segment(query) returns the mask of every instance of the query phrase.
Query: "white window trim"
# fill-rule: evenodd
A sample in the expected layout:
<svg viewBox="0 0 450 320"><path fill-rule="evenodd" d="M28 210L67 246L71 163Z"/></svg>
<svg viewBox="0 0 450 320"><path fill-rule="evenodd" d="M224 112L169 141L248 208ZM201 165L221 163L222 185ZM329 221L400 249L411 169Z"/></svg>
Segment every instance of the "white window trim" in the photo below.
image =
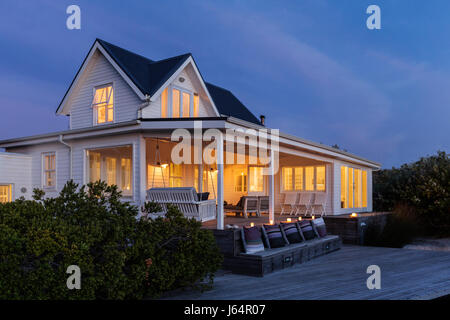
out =
<svg viewBox="0 0 450 320"><path fill-rule="evenodd" d="M57 152L55 151L51 151L49 152L43 152L41 155L41 185L43 190L48 191L56 191L57 189L57 180L58 182L57 175L58 177L57 168ZM53 186L46 186L45 183L45 156L47 156L48 155L54 155L55 157L55 170L54 168L55 174L55 185Z"/></svg>
<svg viewBox="0 0 450 320"><path fill-rule="evenodd" d="M15 188L13 183L6 183L0 182L0 186L9 186L10 190L10 197L9 202L10 202L14 201L15 197Z"/></svg>
<svg viewBox="0 0 450 320"><path fill-rule="evenodd" d="M297 193L301 192L310 193L327 193L327 164L321 165L305 165L301 166L295 165L291 166L289 165L280 167L280 189L282 193ZM284 168L292 168L290 169L298 168L302 168L303 175L302 188L301 190L295 190L295 177L294 170L292 170L292 184L293 190L285 190L284 186L283 171ZM317 190L317 167L321 167L325 167L325 190ZM306 167L314 167L314 190L306 190Z"/></svg>
<svg viewBox="0 0 450 320"><path fill-rule="evenodd" d="M101 145L97 145L92 147L84 148L83 166L84 170L83 179L83 184L86 185L89 181L89 162L88 151L94 151L100 149L105 149L117 147L132 147L131 156L131 175L132 179L131 184L132 187L131 194L123 194L123 199L130 200L136 201L136 182L135 159L135 155L136 145L132 142L128 143L113 144ZM119 179L120 181L120 176Z"/></svg>
<svg viewBox="0 0 450 320"><path fill-rule="evenodd" d="M94 84L93 88L92 89L91 108L93 117L93 126L99 126L111 124L116 123L116 92L115 81L110 82ZM94 107L92 102L93 102L95 95L96 90L102 88L107 87L109 86L113 87L112 88L113 98L113 121L106 121L103 123L98 123L98 113L96 107Z"/></svg>
<svg viewBox="0 0 450 320"><path fill-rule="evenodd" d="M172 113L173 107L172 103L173 99L173 89L180 91L179 118L183 118L183 112L182 114L183 106L183 92L188 94L190 95L189 112L189 118L194 118L194 94L198 94L194 92L185 88L175 85L171 85L169 86L168 87L168 96L167 98L168 108L167 112L168 118L174 118ZM161 100L161 114L162 112L162 98Z"/></svg>
<svg viewBox="0 0 450 320"><path fill-rule="evenodd" d="M355 206L355 190L353 187L353 202L352 207L342 208L340 198L341 200L342 185L340 185L339 192L339 208L341 212L350 213L350 212L367 210L369 203L368 170L364 168L355 166L344 165L340 165L339 173L341 174L341 167L345 167L348 169L353 169L353 181L352 186L354 186L355 178L355 170L361 170L361 183L359 187L359 192L361 199L361 206L363 202L363 176L362 172L365 171L366 173L366 187L367 185L366 194L366 207L362 206L358 207ZM347 196L349 195L351 187L349 181L349 174L347 174Z"/></svg>

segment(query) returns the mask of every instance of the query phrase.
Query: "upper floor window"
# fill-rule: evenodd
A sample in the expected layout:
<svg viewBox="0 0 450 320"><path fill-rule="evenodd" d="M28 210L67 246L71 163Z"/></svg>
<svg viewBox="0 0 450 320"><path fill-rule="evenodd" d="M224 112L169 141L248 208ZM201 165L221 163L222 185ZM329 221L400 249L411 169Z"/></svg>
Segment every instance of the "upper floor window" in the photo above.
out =
<svg viewBox="0 0 450 320"><path fill-rule="evenodd" d="M114 97L112 84L94 88L94 96L92 104L94 115L94 123L97 124L110 123L114 121L114 117L113 98Z"/></svg>
<svg viewBox="0 0 450 320"><path fill-rule="evenodd" d="M184 118L194 117L198 117L199 109L199 98L198 94L192 92L181 88L175 87L168 87L162 92L161 99L161 117L164 118L170 117L175 118L186 117Z"/></svg>
<svg viewBox="0 0 450 320"><path fill-rule="evenodd" d="M43 187L46 188L55 188L56 186L56 158L55 153L45 153L43 156Z"/></svg>

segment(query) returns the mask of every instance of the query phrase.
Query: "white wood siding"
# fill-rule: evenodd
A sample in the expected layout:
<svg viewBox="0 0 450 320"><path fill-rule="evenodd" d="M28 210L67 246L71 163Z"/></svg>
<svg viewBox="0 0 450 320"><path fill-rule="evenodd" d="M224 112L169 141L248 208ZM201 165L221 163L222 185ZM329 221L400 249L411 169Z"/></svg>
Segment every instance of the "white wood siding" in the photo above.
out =
<svg viewBox="0 0 450 320"><path fill-rule="evenodd" d="M93 127L93 110L91 105L93 97L93 87L109 83L113 83L114 95L114 122L117 123L137 119L137 110L142 102L134 92L102 54L97 51L93 57L78 85L73 92L69 100L70 107L71 129L75 129L89 127Z"/></svg>
<svg viewBox="0 0 450 320"><path fill-rule="evenodd" d="M69 178L70 173L69 164L69 148L60 143L54 142L56 143L49 143L25 147L15 148L10 148L6 151L10 151L27 155L31 157L31 187L32 189L36 188L43 189L43 153L54 152L56 157L56 187L52 190L45 190L47 197L55 197L59 192Z"/></svg>
<svg viewBox="0 0 450 320"><path fill-rule="evenodd" d="M0 185L5 185L3 184L11 185L12 189L12 200L18 199L23 196L27 199L30 199L32 194L31 175L31 170L32 158L29 156L16 154L0 153ZM26 188L26 192L22 192L22 188Z"/></svg>
<svg viewBox="0 0 450 320"><path fill-rule="evenodd" d="M196 75L194 70L191 64L188 64L172 82L169 86L173 85L192 92L199 94L199 110L198 117L212 117L216 116L211 102L202 87L200 81ZM142 109L142 118L161 118L161 97L160 95L153 100L150 105ZM180 77L184 78L183 82L179 81Z"/></svg>

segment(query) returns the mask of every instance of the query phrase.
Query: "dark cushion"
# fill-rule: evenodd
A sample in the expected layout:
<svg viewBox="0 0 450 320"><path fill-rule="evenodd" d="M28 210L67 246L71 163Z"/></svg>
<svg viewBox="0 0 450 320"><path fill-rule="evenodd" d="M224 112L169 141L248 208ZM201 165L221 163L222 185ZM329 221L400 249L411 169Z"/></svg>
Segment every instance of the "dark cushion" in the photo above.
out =
<svg viewBox="0 0 450 320"><path fill-rule="evenodd" d="M326 226L323 218L321 217L322 218L318 218L311 220L316 232L319 237L325 237L327 234Z"/></svg>
<svg viewBox="0 0 450 320"><path fill-rule="evenodd" d="M290 244L289 243L281 229L279 225L263 225L263 226L265 233L262 234L265 235L268 245L272 248L276 248L286 246L284 245Z"/></svg>
<svg viewBox="0 0 450 320"><path fill-rule="evenodd" d="M249 254L254 253L261 251L264 251L264 246L262 240L261 233L257 226L253 226L255 227L243 227L241 230L241 236L245 252Z"/></svg>
<svg viewBox="0 0 450 320"><path fill-rule="evenodd" d="M286 237L290 244L291 243L298 243L303 241L303 239L298 227L297 223L281 223L280 225L282 228Z"/></svg>
<svg viewBox="0 0 450 320"><path fill-rule="evenodd" d="M302 233L305 239L308 240L312 239L316 237L316 234L313 228L313 226L310 220L303 220L298 222Z"/></svg>
<svg viewBox="0 0 450 320"><path fill-rule="evenodd" d="M197 193L198 199L198 201L203 201L208 200L209 196L210 193L208 192L204 192L202 193Z"/></svg>

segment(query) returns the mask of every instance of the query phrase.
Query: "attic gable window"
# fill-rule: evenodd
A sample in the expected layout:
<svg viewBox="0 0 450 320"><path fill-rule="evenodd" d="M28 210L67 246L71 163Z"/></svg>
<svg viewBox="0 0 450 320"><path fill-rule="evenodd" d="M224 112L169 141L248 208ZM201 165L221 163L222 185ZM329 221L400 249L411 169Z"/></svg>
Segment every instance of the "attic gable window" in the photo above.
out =
<svg viewBox="0 0 450 320"><path fill-rule="evenodd" d="M177 118L184 117L182 118L198 117L199 109L199 98L198 94L181 88L175 87L170 87L165 89L162 93L161 98L161 118Z"/></svg>
<svg viewBox="0 0 450 320"><path fill-rule="evenodd" d="M114 108L113 97L114 97L112 84L102 86L94 88L94 96L92 104L94 116L94 123L98 125L99 124L110 123L114 121Z"/></svg>

